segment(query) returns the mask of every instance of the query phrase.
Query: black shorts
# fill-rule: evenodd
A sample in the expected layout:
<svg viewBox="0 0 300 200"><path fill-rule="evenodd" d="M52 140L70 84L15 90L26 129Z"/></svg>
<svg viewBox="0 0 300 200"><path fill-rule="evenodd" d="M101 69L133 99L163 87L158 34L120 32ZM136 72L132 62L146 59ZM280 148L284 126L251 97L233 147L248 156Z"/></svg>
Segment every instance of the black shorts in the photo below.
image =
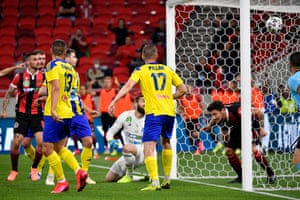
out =
<svg viewBox="0 0 300 200"><path fill-rule="evenodd" d="M230 148L235 149L240 149L241 147L241 127L239 126L232 126L234 127L230 127L228 131L229 135L228 140L228 144L226 145Z"/></svg>
<svg viewBox="0 0 300 200"><path fill-rule="evenodd" d="M102 128L105 133L106 133L111 126L112 126L116 119L117 118L113 117L107 113L102 113L101 116Z"/></svg>
<svg viewBox="0 0 300 200"><path fill-rule="evenodd" d="M297 140L298 140L297 143L296 148L300 149L300 135Z"/></svg>
<svg viewBox="0 0 300 200"><path fill-rule="evenodd" d="M42 121L43 119L42 115L32 115L21 113L16 113L16 116L14 126L14 133L19 133L23 135L23 136L27 136L31 134L36 134L34 133L39 132L43 131Z"/></svg>

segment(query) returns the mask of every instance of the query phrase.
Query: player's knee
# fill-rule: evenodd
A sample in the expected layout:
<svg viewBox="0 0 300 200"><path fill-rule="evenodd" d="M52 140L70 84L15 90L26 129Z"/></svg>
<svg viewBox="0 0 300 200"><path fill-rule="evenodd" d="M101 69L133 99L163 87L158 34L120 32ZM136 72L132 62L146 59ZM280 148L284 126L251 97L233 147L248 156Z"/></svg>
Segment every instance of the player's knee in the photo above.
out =
<svg viewBox="0 0 300 200"><path fill-rule="evenodd" d="M233 149L231 148L226 148L225 151L225 155L228 157L234 156L232 155L235 153Z"/></svg>
<svg viewBox="0 0 300 200"><path fill-rule="evenodd" d="M127 165L131 165L135 164L136 160L136 157L131 153L124 153L123 151L123 154L125 161Z"/></svg>

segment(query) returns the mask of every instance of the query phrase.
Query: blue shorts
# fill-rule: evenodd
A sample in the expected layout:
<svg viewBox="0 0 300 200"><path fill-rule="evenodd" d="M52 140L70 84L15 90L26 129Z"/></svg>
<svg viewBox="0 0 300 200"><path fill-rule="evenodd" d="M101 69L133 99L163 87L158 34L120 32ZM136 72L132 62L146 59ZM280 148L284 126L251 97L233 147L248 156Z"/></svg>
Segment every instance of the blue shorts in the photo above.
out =
<svg viewBox="0 0 300 200"><path fill-rule="evenodd" d="M142 140L144 142L154 141L158 141L160 138L161 135L164 138L170 139L172 137L172 133L174 124L175 117L164 115L155 116L152 114L148 115L146 115L145 120L144 132Z"/></svg>
<svg viewBox="0 0 300 200"><path fill-rule="evenodd" d="M76 115L71 119L70 130L70 136L76 135L77 138L80 139L84 137L91 136L92 134L91 130L90 125L85 114L81 115Z"/></svg>
<svg viewBox="0 0 300 200"><path fill-rule="evenodd" d="M51 116L44 116L44 125L43 138L43 142L46 142L55 143L67 137L69 132L71 119L64 119L63 122L55 122Z"/></svg>

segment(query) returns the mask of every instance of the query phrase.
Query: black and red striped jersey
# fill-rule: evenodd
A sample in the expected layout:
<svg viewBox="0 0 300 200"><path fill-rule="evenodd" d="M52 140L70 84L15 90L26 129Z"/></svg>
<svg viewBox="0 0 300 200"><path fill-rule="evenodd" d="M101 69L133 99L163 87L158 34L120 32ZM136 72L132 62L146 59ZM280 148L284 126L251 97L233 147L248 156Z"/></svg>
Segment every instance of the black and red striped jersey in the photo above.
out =
<svg viewBox="0 0 300 200"><path fill-rule="evenodd" d="M11 86L17 89L17 102L15 107L15 111L17 112L36 115L34 114L42 114L42 106L35 106L34 104L34 100L38 98L38 93L39 89L42 85L45 78L43 73L41 71L37 71L35 74L31 74L27 69L23 72L17 73L14 77L11 83Z"/></svg>

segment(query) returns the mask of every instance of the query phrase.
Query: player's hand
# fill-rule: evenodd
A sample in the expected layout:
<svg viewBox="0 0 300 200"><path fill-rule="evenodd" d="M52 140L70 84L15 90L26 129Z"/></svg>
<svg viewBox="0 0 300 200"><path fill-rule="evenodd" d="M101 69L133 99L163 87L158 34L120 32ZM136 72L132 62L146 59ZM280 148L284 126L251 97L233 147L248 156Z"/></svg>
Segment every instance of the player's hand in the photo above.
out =
<svg viewBox="0 0 300 200"><path fill-rule="evenodd" d="M20 63L22 64L16 65L17 70L18 69L24 69L25 67L25 63Z"/></svg>
<svg viewBox="0 0 300 200"><path fill-rule="evenodd" d="M6 118L7 114L6 115L6 111L2 111L1 114L1 118Z"/></svg>
<svg viewBox="0 0 300 200"><path fill-rule="evenodd" d="M96 110L91 110L89 113L92 117L93 118L99 117L100 116L100 112Z"/></svg>
<svg viewBox="0 0 300 200"><path fill-rule="evenodd" d="M111 149L117 149L119 145L119 140L115 139L109 141L109 146L110 144Z"/></svg>
<svg viewBox="0 0 300 200"><path fill-rule="evenodd" d="M55 122L63 122L63 118L62 120L57 114L56 111L51 111L51 113L52 117Z"/></svg>
<svg viewBox="0 0 300 200"><path fill-rule="evenodd" d="M40 97L34 100L34 105L36 106L40 106L44 101L42 97Z"/></svg>

